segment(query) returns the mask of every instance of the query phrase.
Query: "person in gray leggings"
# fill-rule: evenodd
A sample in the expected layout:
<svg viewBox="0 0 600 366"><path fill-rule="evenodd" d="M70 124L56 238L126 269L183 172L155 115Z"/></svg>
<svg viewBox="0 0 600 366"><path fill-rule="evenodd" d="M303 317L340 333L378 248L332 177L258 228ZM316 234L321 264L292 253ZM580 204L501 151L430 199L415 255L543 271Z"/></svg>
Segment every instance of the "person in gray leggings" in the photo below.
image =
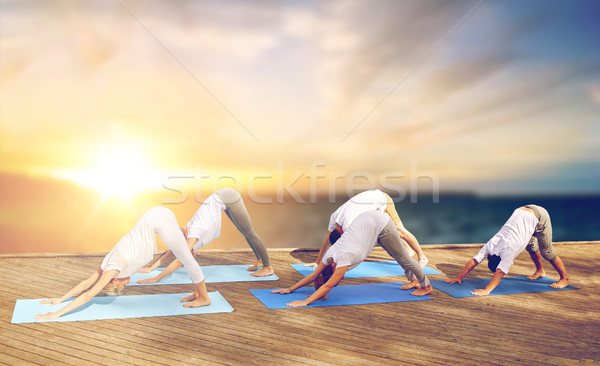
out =
<svg viewBox="0 0 600 366"><path fill-rule="evenodd" d="M272 293L287 294L314 281L316 291L304 300L295 301L285 304L292 307L306 306L316 300L325 298L329 291L341 281L347 271L353 269L366 259L374 247L378 243L385 249L387 253L395 259L405 271L406 276L409 280L410 284L400 287L404 290L415 289L410 295L423 296L432 292L432 287L420 264L410 257L391 218L386 213L379 211L368 211L359 215L341 235L335 230L331 232L329 240L332 245L325 253L315 270L309 275L291 287L282 289L273 290Z"/></svg>
<svg viewBox="0 0 600 366"><path fill-rule="evenodd" d="M548 286L555 288L563 288L569 285L569 279L563 261L555 252L552 245L552 228L549 214L543 207L530 204L515 209L507 221L501 228L481 249L477 254L466 263L462 270L455 278L446 280L450 284L462 284L462 279L481 262L487 258L488 262L488 267L493 274L492 278L483 289L476 289L470 293L479 296L489 295L498 285L502 279L508 272L516 257L526 248L536 268L535 274L526 277L532 281L545 276L545 271L542 265L542 257L550 262L560 276L559 280Z"/></svg>
<svg viewBox="0 0 600 366"><path fill-rule="evenodd" d="M253 271L252 276L260 277L272 275L274 271L270 261L266 246L254 230L251 220L240 194L231 188L223 188L214 193L206 199L188 223L182 230L187 240L190 250L195 251L205 246L221 235L221 214L224 210L228 217L242 234L257 258L256 264L248 268L248 271ZM136 281L142 284L158 282L181 266L179 260L175 260L155 277ZM162 263L171 259L172 253L168 250L150 267L143 268L138 272L147 273L155 269Z"/></svg>

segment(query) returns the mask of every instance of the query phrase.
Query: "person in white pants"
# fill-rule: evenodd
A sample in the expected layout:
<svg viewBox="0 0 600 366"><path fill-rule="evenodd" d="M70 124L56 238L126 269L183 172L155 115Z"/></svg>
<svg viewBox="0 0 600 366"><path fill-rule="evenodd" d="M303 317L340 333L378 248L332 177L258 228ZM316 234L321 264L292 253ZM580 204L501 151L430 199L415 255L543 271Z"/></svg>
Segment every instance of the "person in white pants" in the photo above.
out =
<svg viewBox="0 0 600 366"><path fill-rule="evenodd" d="M57 305L74 296L79 295L76 299L57 311L37 315L36 319L40 320L55 319L85 304L104 289L106 294L113 295L120 295L122 290L129 282L129 277L153 259L153 255L157 252L156 241L156 233L167 246L184 265L194 285L194 293L180 301L187 302L184 307L196 307L209 305L211 301L205 285L204 276L200 267L188 247L186 241L173 213L165 207L154 207L147 211L136 224L114 247L105 257L99 268L87 279L77 285L60 298L42 300L41 303L46 304Z"/></svg>
<svg viewBox="0 0 600 366"><path fill-rule="evenodd" d="M203 203L182 231L186 237L188 246L191 250L195 251L207 245L221 235L221 217L223 211L244 237L257 258L256 264L248 268L252 276L259 277L274 275L274 270L271 264L267 249L264 243L255 231L247 210L239 193L231 188L222 188L209 196ZM183 264L179 260L173 261L155 277L136 281L142 284L156 283L175 271ZM140 273L148 273L159 267L163 262L167 262L172 253L167 251L151 266L140 269Z"/></svg>

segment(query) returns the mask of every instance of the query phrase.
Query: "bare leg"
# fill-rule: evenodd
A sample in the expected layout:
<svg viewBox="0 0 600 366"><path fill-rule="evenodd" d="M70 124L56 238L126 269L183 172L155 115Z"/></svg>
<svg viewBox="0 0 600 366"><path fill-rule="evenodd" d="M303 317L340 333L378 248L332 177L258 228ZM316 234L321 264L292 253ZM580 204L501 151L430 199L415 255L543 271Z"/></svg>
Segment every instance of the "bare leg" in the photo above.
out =
<svg viewBox="0 0 600 366"><path fill-rule="evenodd" d="M560 277L559 281L549 285L550 287L557 288L563 288L569 285L569 279L565 268L563 263L561 259L557 256L555 260L551 263L557 272L559 273Z"/></svg>
<svg viewBox="0 0 600 366"><path fill-rule="evenodd" d="M204 280L194 285L194 293L182 299L181 302L186 302L188 303L183 305L185 306L183 307L192 308L210 305L211 301L209 294L205 285L205 281Z"/></svg>
<svg viewBox="0 0 600 366"><path fill-rule="evenodd" d="M541 254L539 250L537 250L537 251L533 253L529 253L531 258L535 265L536 269L535 273L529 276L527 276L528 279L533 280L537 279L541 277L545 276L545 271L542 264L542 259Z"/></svg>

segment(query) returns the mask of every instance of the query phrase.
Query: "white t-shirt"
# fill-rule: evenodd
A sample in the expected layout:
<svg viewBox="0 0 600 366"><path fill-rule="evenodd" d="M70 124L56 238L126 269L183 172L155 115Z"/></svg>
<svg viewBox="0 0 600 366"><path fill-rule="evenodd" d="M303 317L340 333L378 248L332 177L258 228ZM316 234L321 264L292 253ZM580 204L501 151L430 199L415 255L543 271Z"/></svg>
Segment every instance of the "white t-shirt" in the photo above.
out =
<svg viewBox="0 0 600 366"><path fill-rule="evenodd" d="M148 211L137 223L115 246L106 256L101 265L101 269L104 271L116 269L120 271L116 278L124 278L129 277L153 259L153 255L157 253L156 236L156 232L150 224L147 215Z"/></svg>
<svg viewBox="0 0 600 366"><path fill-rule="evenodd" d="M344 231L346 230L359 214L369 211L385 211L387 206L387 198L385 194L378 189L361 192L361 193L353 197L342 205L331 215L328 227L328 231L332 232L336 229L336 224L341 226Z"/></svg>
<svg viewBox="0 0 600 366"><path fill-rule="evenodd" d="M497 234L488 241L474 258L479 264L489 255L496 255L500 256L501 260L497 268L501 270L504 274L508 274L508 270L513 263L515 258L524 250L532 237L539 220L531 212L521 209L516 209L507 221L498 232Z"/></svg>
<svg viewBox="0 0 600 366"><path fill-rule="evenodd" d="M198 240L192 249L197 250L208 244L221 235L221 220L222 212L227 208L217 194L211 194L200 207L186 226L188 232L187 237L190 238L197 238Z"/></svg>
<svg viewBox="0 0 600 366"><path fill-rule="evenodd" d="M370 254L377 242L379 235L391 218L386 214L380 211L368 211L357 216L351 225L345 229L343 235L338 239L336 243L329 248L322 259L323 264L327 264L331 258L338 266L347 266L352 269L365 260L368 255Z"/></svg>

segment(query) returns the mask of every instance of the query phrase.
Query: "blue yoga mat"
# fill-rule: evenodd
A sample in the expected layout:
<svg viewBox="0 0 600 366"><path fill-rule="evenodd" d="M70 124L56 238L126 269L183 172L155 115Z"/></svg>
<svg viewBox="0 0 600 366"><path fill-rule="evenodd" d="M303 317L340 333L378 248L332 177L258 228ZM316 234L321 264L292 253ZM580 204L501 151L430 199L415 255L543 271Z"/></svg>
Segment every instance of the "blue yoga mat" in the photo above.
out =
<svg viewBox="0 0 600 366"><path fill-rule="evenodd" d="M551 291L573 290L579 288L571 285L561 289L556 289L548 286L557 281L546 277L540 278L536 280L528 280L525 275L517 277L504 277L499 284L488 296L493 295L500 295L524 293L546 292ZM489 282L492 278L479 278L477 279L470 279L462 280L462 285L457 284L449 284L442 280L438 281L432 281L431 285L435 288L455 298L472 297L477 297L470 293L477 289L483 289Z"/></svg>
<svg viewBox="0 0 600 366"><path fill-rule="evenodd" d="M212 266L200 266L204 274L206 283L240 282L249 281L272 281L280 279L275 274L263 277L256 277L251 275L252 272L246 270L251 265L214 265ZM155 277L165 268L159 268L147 274L137 273L133 274L130 278L130 282L128 286L149 285L193 284L185 268L181 267L157 283L151 284L141 284L137 283L138 280Z"/></svg>
<svg viewBox="0 0 600 366"><path fill-rule="evenodd" d="M84 305L57 319L43 321L34 319L35 315L57 311L73 300L68 300L58 305L40 304L40 299L17 300L15 306L11 323L57 322L112 319L119 319L164 316L233 312L233 308L222 296L219 292L210 292L211 304L207 306L195 308L185 308L180 300L188 295L183 293L169 294L141 295L106 297L96 297Z"/></svg>
<svg viewBox="0 0 600 366"><path fill-rule="evenodd" d="M404 276L405 273L402 267L395 261L380 261L378 262L363 262L353 269L346 272L344 277L347 278L381 277L390 276ZM311 267L306 267L302 264L291 264L292 267L306 277L315 269ZM441 272L427 266L423 268L425 273L426 274L441 274Z"/></svg>
<svg viewBox="0 0 600 366"><path fill-rule="evenodd" d="M318 307L348 305L355 305L426 300L431 300L430 296L414 296L409 293L415 290L401 290L402 283L377 283L373 284L367 284L338 286L333 288L328 295L328 299L323 301L315 301L306 307ZM269 309L276 309L291 308L284 304L297 300L304 300L315 291L313 287L303 287L291 293L283 295L277 293L273 294L270 289L260 289L248 290Z"/></svg>

